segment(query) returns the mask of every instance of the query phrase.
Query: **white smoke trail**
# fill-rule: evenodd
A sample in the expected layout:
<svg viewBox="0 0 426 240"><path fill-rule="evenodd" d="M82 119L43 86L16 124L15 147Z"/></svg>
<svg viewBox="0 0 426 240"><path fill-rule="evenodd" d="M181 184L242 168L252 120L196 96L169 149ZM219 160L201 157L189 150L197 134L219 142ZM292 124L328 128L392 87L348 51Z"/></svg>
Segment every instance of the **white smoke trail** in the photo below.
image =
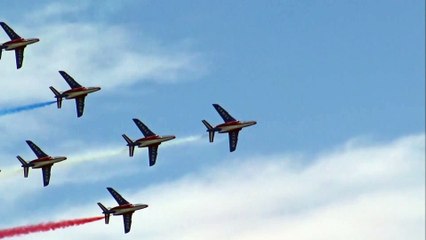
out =
<svg viewBox="0 0 426 240"><path fill-rule="evenodd" d="M189 136L181 138L177 138L169 142L165 145L165 147L169 147L182 145L184 144L195 143L201 141L203 137L203 135L193 135Z"/></svg>
<svg viewBox="0 0 426 240"><path fill-rule="evenodd" d="M90 150L76 155L69 155L69 160L71 161L65 160L69 163L78 163L92 161L99 161L114 157L122 156L126 156L128 149L126 146L114 146L107 149ZM171 141L162 144L161 147L163 149L170 147L196 143L201 141L203 137L202 135L191 135L189 136L175 139Z"/></svg>
<svg viewBox="0 0 426 240"><path fill-rule="evenodd" d="M15 167L9 167L4 169L0 169L1 170L0 175L0 179L2 178L6 178L19 175L22 171L18 165Z"/></svg>
<svg viewBox="0 0 426 240"><path fill-rule="evenodd" d="M85 162L103 161L115 157L124 156L124 157L128 156L128 148L123 144L125 146L118 146L110 147L102 149L88 150L84 152L73 155L68 155L66 160L58 164L55 164L55 168L61 168L72 165L79 164ZM202 135L191 135L184 137L175 139L171 141L162 144L160 148L165 149L169 147L173 147L200 142L204 139ZM16 167L9 167L5 169L1 169L0 175L0 179L5 178L13 177L18 175L23 171L18 163Z"/></svg>

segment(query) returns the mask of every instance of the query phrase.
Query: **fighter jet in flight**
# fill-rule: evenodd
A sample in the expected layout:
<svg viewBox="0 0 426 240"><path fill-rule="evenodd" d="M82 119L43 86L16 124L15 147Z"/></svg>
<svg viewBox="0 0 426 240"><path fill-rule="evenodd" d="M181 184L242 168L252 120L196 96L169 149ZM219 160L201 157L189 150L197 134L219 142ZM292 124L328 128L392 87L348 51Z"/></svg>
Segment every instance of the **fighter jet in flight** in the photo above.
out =
<svg viewBox="0 0 426 240"><path fill-rule="evenodd" d="M26 142L35 154L37 157L37 159L31 161L27 163L27 162L18 155L17 157L20 162L21 162L22 166L24 169L24 177L27 178L29 173L29 168L32 167L33 169L40 168L42 169L43 180L43 184L45 187L50 184L49 183L51 174L51 168L53 164L66 160L67 158L63 156L52 157L43 152L38 146L28 139Z"/></svg>
<svg viewBox="0 0 426 240"><path fill-rule="evenodd" d="M144 204L131 204L112 188L111 187L107 187L107 189L117 202L120 205L112 208L107 208L99 202L97 203L100 208L101 208L103 212L102 212L105 216L105 224L109 224L109 222L110 214L117 215L123 215L124 228L124 232L127 233L130 231L131 227L132 219L132 215L135 211L143 209L148 207L148 205Z"/></svg>
<svg viewBox="0 0 426 240"><path fill-rule="evenodd" d="M238 139L238 134L241 129L245 127L251 126L256 124L256 121L239 121L234 118L224 109L218 104L213 104L213 106L225 122L216 126L217 127L212 127L206 120L202 120L203 124L207 127L207 131L209 134L209 141L212 142L214 141L214 132L223 133L229 133L229 141L230 153L236 150Z"/></svg>
<svg viewBox="0 0 426 240"><path fill-rule="evenodd" d="M11 40L0 45L0 60L2 54L3 48L5 51L9 51L13 50L15 51L16 63L17 69L20 69L22 67L24 56L24 50L26 46L35 43L39 41L39 39L37 38L31 38L25 39L21 37L12 30L6 23L2 22L0 22L0 24L4 30Z"/></svg>
<svg viewBox="0 0 426 240"><path fill-rule="evenodd" d="M148 147L149 155L149 166L153 166L155 164L157 156L158 146L163 142L171 140L175 138L176 137L172 135L166 136L161 136L157 135L153 132L144 124L139 120L135 118L133 120L144 136L144 138L136 139L138 140L133 141L128 137L124 134L122 135L123 137L126 141L129 148L129 155L131 158L134 154L134 149L136 145L140 148L144 147Z"/></svg>
<svg viewBox="0 0 426 240"><path fill-rule="evenodd" d="M64 71L58 71L72 89L65 91L61 93L54 88L55 87L50 86L51 91L55 94L55 98L57 99L57 108L61 108L63 98L68 99L75 99L76 101L77 117L81 117L83 114L85 102L85 97L89 94L100 90L102 88L98 87L83 87Z"/></svg>

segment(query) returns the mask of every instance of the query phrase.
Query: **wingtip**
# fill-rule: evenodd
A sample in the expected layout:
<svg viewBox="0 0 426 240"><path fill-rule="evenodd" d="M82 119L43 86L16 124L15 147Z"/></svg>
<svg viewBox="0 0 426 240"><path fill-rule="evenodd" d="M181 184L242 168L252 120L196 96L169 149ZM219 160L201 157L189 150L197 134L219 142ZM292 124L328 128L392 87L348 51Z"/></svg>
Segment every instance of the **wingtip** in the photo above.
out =
<svg viewBox="0 0 426 240"><path fill-rule="evenodd" d="M60 70L58 71L61 76L65 79L66 77L66 75L68 75L64 70Z"/></svg>

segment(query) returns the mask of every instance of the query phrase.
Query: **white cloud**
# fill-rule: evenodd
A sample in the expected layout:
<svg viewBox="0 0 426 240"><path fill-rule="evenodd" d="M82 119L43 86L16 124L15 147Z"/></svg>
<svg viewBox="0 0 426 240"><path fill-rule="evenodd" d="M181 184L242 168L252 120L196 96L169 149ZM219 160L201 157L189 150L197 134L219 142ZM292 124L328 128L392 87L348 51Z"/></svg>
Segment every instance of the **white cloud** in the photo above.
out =
<svg viewBox="0 0 426 240"><path fill-rule="evenodd" d="M246 159L236 159L222 163L215 167L186 176L176 181L154 185L149 188L137 189L118 189L129 201L150 204L149 208L134 214L133 228L128 237L135 239L294 239L302 240L315 239L424 239L425 209L424 203L425 189L424 177L425 173L425 134L402 138L394 142L363 146L352 146L339 148L312 159L303 159L308 165L301 165L298 161L303 160L289 155L259 156ZM122 217L114 217L109 227L100 222L94 223L81 227L40 234L45 239L118 239L123 237ZM75 212L96 215L100 213L94 202L85 206L69 207L54 218L76 217ZM111 207L113 201L105 190L106 199L99 199ZM33 239L34 235L17 238L20 239Z"/></svg>

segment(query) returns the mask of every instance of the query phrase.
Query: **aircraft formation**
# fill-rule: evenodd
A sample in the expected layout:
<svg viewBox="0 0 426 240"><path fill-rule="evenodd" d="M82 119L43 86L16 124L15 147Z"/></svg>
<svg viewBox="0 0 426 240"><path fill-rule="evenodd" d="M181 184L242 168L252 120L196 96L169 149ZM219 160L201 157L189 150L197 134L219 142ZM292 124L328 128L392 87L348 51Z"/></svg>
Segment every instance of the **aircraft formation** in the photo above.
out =
<svg viewBox="0 0 426 240"><path fill-rule="evenodd" d="M156 163L159 145L164 142L177 138L173 135L169 135L161 136L156 134L147 127L143 122L133 117L133 121L144 136L133 141L126 134L122 134L123 137L129 150L129 157L133 157L135 148L148 148L149 167L153 167ZM256 124L256 121L240 121L231 116L225 109L218 104L212 104L224 122L214 127L205 120L202 120L208 134L210 143L214 142L215 132L222 133L228 133L229 141L229 151L234 152L237 147L239 133L242 129ZM59 73L65 80L71 89L61 92L50 86L49 88L54 94L58 109L61 108L63 99L75 99L77 116L79 118L83 116L86 95L102 90L100 87L85 87L81 85L62 69ZM24 172L24 178L28 177L30 168L36 169L40 168L42 171L43 187L48 186L50 182L52 165L68 159L64 156L49 156L34 143L30 140L25 140L37 158L28 162L18 155L17 158L21 164ZM119 205L111 208L105 207L101 202L96 203L101 209L105 219L105 224L109 224L110 215L123 215L124 232L127 233L131 230L132 215L135 211L147 208L148 204L132 204L123 198L117 191L110 187L106 188ZM8 51L15 50L16 68L19 69L23 66L24 52L25 47L29 45L41 41L37 38L30 38L26 39L21 37L10 27L4 22L0 22L0 25L9 37L10 41L0 44L0 59L3 50Z"/></svg>

